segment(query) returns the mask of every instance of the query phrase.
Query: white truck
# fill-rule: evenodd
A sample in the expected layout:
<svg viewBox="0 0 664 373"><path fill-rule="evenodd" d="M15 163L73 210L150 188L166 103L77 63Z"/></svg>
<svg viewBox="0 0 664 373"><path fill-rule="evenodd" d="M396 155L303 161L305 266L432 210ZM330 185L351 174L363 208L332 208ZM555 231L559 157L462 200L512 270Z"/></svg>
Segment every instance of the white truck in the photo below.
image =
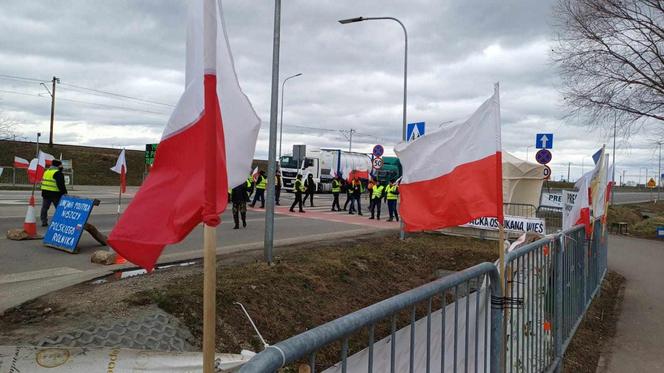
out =
<svg viewBox="0 0 664 373"><path fill-rule="evenodd" d="M362 178L367 178L371 169L371 160L368 154L355 152L350 152L338 149L332 149L308 148L304 145L293 145L293 154L282 156L280 160L280 166L283 184L282 188L288 191L292 191L295 179L298 173L302 175L303 180L311 173L317 185L317 192L326 192L331 191L331 183L334 175L343 175L344 179L352 172Z"/></svg>

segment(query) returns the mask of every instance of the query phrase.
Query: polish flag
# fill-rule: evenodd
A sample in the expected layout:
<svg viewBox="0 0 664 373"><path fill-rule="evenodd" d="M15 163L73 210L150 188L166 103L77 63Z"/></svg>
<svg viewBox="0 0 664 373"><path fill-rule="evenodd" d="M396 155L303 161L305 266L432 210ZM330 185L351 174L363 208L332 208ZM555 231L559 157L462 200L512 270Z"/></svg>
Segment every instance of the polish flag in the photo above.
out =
<svg viewBox="0 0 664 373"><path fill-rule="evenodd" d="M252 172L252 177L255 182L258 178L260 173L259 174L259 169L257 166Z"/></svg>
<svg viewBox="0 0 664 373"><path fill-rule="evenodd" d="M405 230L410 232L437 229L465 224L476 218L485 217L498 217L499 223L503 223L501 134L500 129L500 110L498 85L496 85L494 95L482 104L466 121L446 126L408 143L402 142L395 147L395 151L403 167L403 174L400 186L401 205L400 210Z"/></svg>
<svg viewBox="0 0 664 373"><path fill-rule="evenodd" d="M585 174L574 184L578 191L577 196L570 211L563 216L563 223L562 229L565 230L573 227L577 225L584 224L586 236L589 237L592 231L591 227L590 210L590 184L594 171L590 171Z"/></svg>
<svg viewBox="0 0 664 373"><path fill-rule="evenodd" d="M123 149L120 154L116 162L116 165L110 169L116 173L120 174L120 179L121 193L126 193L126 173L127 169L125 155L125 149Z"/></svg>
<svg viewBox="0 0 664 373"><path fill-rule="evenodd" d="M162 135L151 172L109 236L109 245L124 258L151 271L165 246L181 241L201 222L214 227L220 223L220 214L226 209L228 185L238 185L246 180L246 170L252 163L260 122L248 99L241 90L235 71L223 21L221 5L215 0L189 1L185 90L171 116Z"/></svg>
<svg viewBox="0 0 664 373"><path fill-rule="evenodd" d="M28 178L30 183L35 184L41 181L45 168L50 166L52 160L55 159L52 155L41 151L39 151L39 157L31 160L29 164L27 172L28 174Z"/></svg>
<svg viewBox="0 0 664 373"><path fill-rule="evenodd" d="M20 157L15 156L14 159L14 168L25 169L27 169L29 166L29 161Z"/></svg>

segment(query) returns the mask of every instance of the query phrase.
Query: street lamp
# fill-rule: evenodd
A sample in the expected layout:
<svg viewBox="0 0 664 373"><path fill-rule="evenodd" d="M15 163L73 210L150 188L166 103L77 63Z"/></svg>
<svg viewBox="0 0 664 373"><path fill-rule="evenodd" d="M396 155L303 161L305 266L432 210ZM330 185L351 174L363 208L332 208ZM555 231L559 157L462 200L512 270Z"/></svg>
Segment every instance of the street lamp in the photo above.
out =
<svg viewBox="0 0 664 373"><path fill-rule="evenodd" d="M533 146L527 146L526 149L526 161L529 161L529 148Z"/></svg>
<svg viewBox="0 0 664 373"><path fill-rule="evenodd" d="M345 19L337 21L341 24L347 24L359 22L363 21L376 20L389 20L397 22L403 30L404 34L405 47L404 52L404 73L403 96L403 107L402 130L402 137L403 141L406 141L406 130L407 122L406 124L407 108L407 72L408 50L408 40L407 31L403 23L396 18L392 17L357 17L353 18Z"/></svg>
<svg viewBox="0 0 664 373"><path fill-rule="evenodd" d="M281 88L281 99L280 120L280 124L279 145L279 160L281 159L282 153L282 145L283 123L283 117L284 95L284 86L285 84L288 80L302 75L302 73L298 73L296 74L288 77L283 80Z"/></svg>
<svg viewBox="0 0 664 373"><path fill-rule="evenodd" d="M347 19L339 20L339 23L344 24L356 23L357 22L375 20L390 20L398 23L403 30L404 34L404 73L403 96L402 132L402 140L407 141L406 135L407 129L406 131L407 124L406 120L407 114L407 72L408 50L408 39L406 27L401 21L393 17L356 17ZM403 226L403 220L400 224L400 239L404 240L405 236Z"/></svg>

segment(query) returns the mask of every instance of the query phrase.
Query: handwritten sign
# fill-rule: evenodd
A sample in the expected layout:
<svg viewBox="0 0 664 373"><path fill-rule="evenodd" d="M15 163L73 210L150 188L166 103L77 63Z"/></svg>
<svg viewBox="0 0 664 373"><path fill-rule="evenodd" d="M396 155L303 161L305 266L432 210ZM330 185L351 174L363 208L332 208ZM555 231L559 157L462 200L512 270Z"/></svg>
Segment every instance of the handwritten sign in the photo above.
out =
<svg viewBox="0 0 664 373"><path fill-rule="evenodd" d="M73 253L79 252L77 246L94 204L94 201L90 199L84 199L72 196L64 195L61 199L43 241L44 245Z"/></svg>

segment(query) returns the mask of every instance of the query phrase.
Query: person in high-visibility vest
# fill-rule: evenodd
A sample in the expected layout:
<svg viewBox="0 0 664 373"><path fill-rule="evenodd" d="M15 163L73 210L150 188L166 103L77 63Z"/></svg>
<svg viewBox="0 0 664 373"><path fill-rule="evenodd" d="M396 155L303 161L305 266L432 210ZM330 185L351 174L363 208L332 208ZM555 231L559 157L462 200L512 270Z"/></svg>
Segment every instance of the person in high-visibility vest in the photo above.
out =
<svg viewBox="0 0 664 373"><path fill-rule="evenodd" d="M50 167L44 171L41 182L42 206L40 216L42 226L44 227L48 226L48 211L52 203L56 209L62 196L67 193L64 176L62 171L63 169L62 164L60 160L53 160Z"/></svg>
<svg viewBox="0 0 664 373"><path fill-rule="evenodd" d="M303 210L302 203L303 205L302 199L302 195L305 191L306 190L302 181L302 175L298 174L294 183L295 200L294 201L290 208L290 212L294 212L294 208L297 204L299 207L299 212L304 213L305 211Z"/></svg>
<svg viewBox="0 0 664 373"><path fill-rule="evenodd" d="M253 208L258 200L260 200L261 204L260 208L264 208L265 200L264 196L267 185L267 179L265 176L265 171L261 170L256 180L255 193L253 200L250 206Z"/></svg>
<svg viewBox="0 0 664 373"><path fill-rule="evenodd" d="M370 196L371 200L371 205L370 209L371 213L371 217L368 219L374 219L374 216L378 220L380 220L381 207L384 194L385 186L381 183L377 181L373 186ZM373 213L376 212L376 215Z"/></svg>
<svg viewBox="0 0 664 373"><path fill-rule="evenodd" d="M375 185L377 185L377 181L374 181L369 175L369 180L367 186L368 193L369 197L369 210L372 211L373 211L373 203L372 192Z"/></svg>
<svg viewBox="0 0 664 373"><path fill-rule="evenodd" d="M341 191L341 184L340 177L337 175L332 181L332 187L333 201L331 211L341 211L341 209L339 203L339 195Z"/></svg>
<svg viewBox="0 0 664 373"><path fill-rule="evenodd" d="M397 204L399 192L398 187L394 180L391 180L389 184L385 189L387 204L388 205L389 217L388 221L393 221L394 217L398 223L399 219L397 208Z"/></svg>

